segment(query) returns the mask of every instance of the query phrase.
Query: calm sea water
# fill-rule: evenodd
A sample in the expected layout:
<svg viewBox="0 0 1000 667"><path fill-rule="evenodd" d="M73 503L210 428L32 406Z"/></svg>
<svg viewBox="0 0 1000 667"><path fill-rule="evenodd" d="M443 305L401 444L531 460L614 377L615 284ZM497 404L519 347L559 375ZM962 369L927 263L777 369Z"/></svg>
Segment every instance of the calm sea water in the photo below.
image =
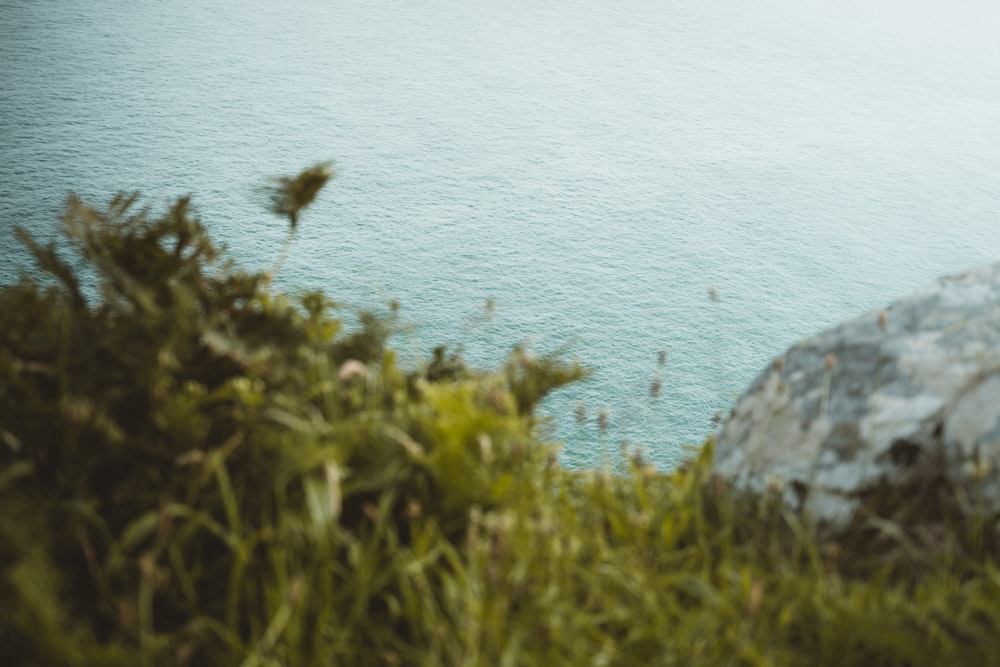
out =
<svg viewBox="0 0 1000 667"><path fill-rule="evenodd" d="M520 340L544 351L565 346L595 370L593 379L548 401L568 465L594 465L626 438L664 467L712 430L711 420L767 361L801 336L891 300L936 277L1000 259L1000 5L992 0L663 0L355 1L163 0L0 1L0 282L14 281L25 257L13 240L14 223L49 235L69 189L99 203L118 190L141 189L156 206L189 191L210 228L245 266L271 266L286 228L261 210L252 191L263 177L333 158L340 174L304 220L280 279L289 288L321 287L340 300L367 306L398 298L415 329L397 342L405 350L424 350L440 342L463 344L472 361L489 364ZM660 349L669 353L659 397L649 395ZM606 435L595 427L600 408L611 416ZM586 405L589 419L581 426L572 415L576 404Z"/></svg>

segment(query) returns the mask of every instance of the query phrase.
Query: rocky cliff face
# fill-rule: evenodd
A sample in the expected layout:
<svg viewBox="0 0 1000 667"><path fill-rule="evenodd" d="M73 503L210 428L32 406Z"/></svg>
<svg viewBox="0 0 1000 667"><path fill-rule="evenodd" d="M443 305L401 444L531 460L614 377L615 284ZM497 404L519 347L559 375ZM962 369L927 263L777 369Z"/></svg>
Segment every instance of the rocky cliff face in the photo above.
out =
<svg viewBox="0 0 1000 667"><path fill-rule="evenodd" d="M944 279L879 311L868 313L794 345L760 374L740 400L717 438L714 470L739 487L759 492L779 488L786 502L832 527L846 524L869 495L898 489L904 497L923 482L942 482L958 501L992 515L1000 512L1000 264Z"/></svg>

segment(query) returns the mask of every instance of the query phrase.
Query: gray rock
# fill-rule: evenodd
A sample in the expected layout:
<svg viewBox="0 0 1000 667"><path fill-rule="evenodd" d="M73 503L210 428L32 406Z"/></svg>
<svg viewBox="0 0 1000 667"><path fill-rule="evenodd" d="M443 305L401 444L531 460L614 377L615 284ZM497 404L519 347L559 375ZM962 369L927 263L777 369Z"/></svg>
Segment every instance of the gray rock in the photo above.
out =
<svg viewBox="0 0 1000 667"><path fill-rule="evenodd" d="M778 488L788 504L835 528L850 521L865 494L893 487L910 488L923 480L942 480L979 509L994 514L1000 511L1000 263L982 269L944 279L879 311L872 312L797 343L760 374L735 407L716 440L713 470L740 488L760 492Z"/></svg>

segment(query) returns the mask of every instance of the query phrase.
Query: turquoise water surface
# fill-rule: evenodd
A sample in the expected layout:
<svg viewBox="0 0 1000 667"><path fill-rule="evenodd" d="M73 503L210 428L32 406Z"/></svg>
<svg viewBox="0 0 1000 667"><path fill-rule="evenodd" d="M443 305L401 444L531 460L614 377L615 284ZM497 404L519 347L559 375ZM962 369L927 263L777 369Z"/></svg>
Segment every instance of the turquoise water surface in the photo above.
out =
<svg viewBox="0 0 1000 667"><path fill-rule="evenodd" d="M68 190L100 203L118 189L139 189L158 207L177 194L192 193L203 219L244 265L267 268L277 256L285 227L262 210L253 189L265 177L333 158L340 174L304 220L279 280L289 289L321 287L339 300L370 307L397 298L414 328L397 342L406 351L424 351L441 342L463 345L471 361L492 364L520 340L542 351L566 347L596 371L592 379L548 401L567 465L595 465L625 438L665 468L712 430L712 420L772 357L798 338L898 297L936 277L1000 259L1000 5L986 1L652 0L365 1L95 0L76 2L0 0L0 238L2 283L15 281L25 256L13 239L14 223L50 235ZM659 397L648 394L661 349L669 353ZM602 408L609 413L610 431L600 434L595 417ZM573 419L578 404L587 406L586 424Z"/></svg>

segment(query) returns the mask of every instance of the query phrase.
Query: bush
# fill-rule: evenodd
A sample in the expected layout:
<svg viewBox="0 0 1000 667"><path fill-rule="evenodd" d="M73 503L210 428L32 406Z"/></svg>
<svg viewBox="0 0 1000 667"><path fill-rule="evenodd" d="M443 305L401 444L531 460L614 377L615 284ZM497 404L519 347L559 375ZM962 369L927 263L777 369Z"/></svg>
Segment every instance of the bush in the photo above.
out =
<svg viewBox="0 0 1000 667"><path fill-rule="evenodd" d="M948 542L933 554L915 553L900 541L848 556L823 543L772 499L738 499L708 473L710 446L682 470L665 475L627 458L625 474L564 470L554 464L555 446L540 439L535 407L547 393L584 375L580 365L515 349L507 363L493 372L471 370L442 348L424 368L401 368L387 343L394 315L361 314L357 330L347 331L333 302L315 291L294 299L273 290L269 273L245 273L223 258L182 198L161 218L136 208L136 197L117 197L101 212L71 198L63 222L68 241L86 268L77 271L53 249L21 234L37 261L37 275L0 291L0 635L0 665L148 665L991 664L1000 653L1000 574L991 551L971 540ZM273 209L294 223L330 174L322 166L272 184Z"/></svg>

